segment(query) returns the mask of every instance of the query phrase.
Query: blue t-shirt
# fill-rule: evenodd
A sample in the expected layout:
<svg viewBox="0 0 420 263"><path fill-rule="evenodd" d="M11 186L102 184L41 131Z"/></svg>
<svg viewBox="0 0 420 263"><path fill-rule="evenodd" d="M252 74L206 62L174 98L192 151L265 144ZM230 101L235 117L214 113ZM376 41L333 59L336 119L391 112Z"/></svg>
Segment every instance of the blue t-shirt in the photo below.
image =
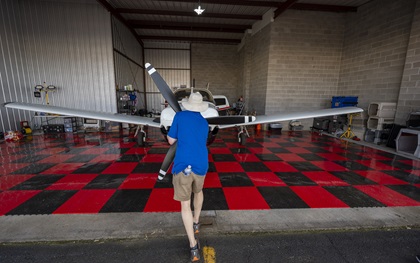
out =
<svg viewBox="0 0 420 263"><path fill-rule="evenodd" d="M177 139L177 146L172 173L176 174L184 170L190 164L193 172L198 175L206 175L208 168L208 152L206 144L209 130L208 122L206 120L199 112L186 111L182 111L176 113L168 134L172 138Z"/></svg>

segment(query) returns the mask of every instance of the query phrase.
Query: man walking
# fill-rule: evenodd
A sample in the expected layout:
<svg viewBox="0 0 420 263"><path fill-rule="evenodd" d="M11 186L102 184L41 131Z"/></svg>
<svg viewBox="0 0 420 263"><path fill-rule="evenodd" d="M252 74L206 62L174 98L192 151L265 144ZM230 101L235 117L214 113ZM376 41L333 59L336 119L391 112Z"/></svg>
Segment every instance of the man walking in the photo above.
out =
<svg viewBox="0 0 420 263"><path fill-rule="evenodd" d="M189 100L181 103L186 110L177 112L175 116L167 137L170 144L177 142L177 147L172 171L173 175L174 195L174 199L181 202L181 210L182 220L189 240L191 255L191 261L198 261L200 258L199 250L200 246L198 239L195 235L199 233L199 219L204 198L202 190L206 173L208 169L208 152L206 144L209 128L208 123L200 112L204 112L208 107L208 103L204 102L201 94L199 92L190 94ZM191 194L194 193L194 215L191 210Z"/></svg>

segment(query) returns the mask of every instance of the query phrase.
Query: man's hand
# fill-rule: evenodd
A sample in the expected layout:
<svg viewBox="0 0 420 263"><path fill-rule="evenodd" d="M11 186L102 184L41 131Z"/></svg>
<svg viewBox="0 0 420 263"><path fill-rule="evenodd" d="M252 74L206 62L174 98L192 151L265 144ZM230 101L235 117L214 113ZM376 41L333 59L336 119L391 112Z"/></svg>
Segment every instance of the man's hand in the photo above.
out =
<svg viewBox="0 0 420 263"><path fill-rule="evenodd" d="M175 143L177 140L178 139L175 139L169 136L167 136L168 143L171 145Z"/></svg>

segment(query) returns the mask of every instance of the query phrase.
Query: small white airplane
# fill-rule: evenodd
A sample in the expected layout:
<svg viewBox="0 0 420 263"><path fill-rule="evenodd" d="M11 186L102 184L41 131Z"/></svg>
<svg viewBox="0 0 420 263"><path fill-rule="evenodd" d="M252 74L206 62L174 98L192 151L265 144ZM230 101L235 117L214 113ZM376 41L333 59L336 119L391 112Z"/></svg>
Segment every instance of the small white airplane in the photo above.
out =
<svg viewBox="0 0 420 263"><path fill-rule="evenodd" d="M161 114L160 119L155 119L133 115L116 114L84 110L67 108L55 106L29 103L9 102L4 104L5 108L25 110L70 116L94 119L138 125L139 130L136 134L138 144L143 146L146 140L146 133L143 126L158 127L165 136L168 132L176 112L183 111L182 100L189 97L192 89L185 88L179 89L174 92L170 89L166 82L151 64L146 63L145 68L162 94L165 99L171 107L165 108ZM363 112L363 109L356 107L333 108L309 111L305 112L281 113L271 115L251 116L242 115L226 116L219 116L218 112L214 103L213 94L207 89L199 89L195 88L194 92L199 92L203 95L203 100L209 102L209 109L201 114L208 120L209 126L208 144L212 144L220 128L221 129L239 126L238 139L239 144L244 144L246 140L246 136L244 129L244 125L251 125L303 119ZM176 142L169 149L161 168L159 172L159 179L163 178L172 162L175 155Z"/></svg>

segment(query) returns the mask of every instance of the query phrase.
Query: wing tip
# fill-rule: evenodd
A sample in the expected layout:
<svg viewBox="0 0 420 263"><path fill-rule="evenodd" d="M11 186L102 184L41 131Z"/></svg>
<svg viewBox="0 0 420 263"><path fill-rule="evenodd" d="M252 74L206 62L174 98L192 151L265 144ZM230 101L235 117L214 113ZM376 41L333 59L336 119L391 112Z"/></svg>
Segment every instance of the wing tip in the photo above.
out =
<svg viewBox="0 0 420 263"><path fill-rule="evenodd" d="M151 66L151 64L150 63L146 63L145 66L147 68Z"/></svg>

